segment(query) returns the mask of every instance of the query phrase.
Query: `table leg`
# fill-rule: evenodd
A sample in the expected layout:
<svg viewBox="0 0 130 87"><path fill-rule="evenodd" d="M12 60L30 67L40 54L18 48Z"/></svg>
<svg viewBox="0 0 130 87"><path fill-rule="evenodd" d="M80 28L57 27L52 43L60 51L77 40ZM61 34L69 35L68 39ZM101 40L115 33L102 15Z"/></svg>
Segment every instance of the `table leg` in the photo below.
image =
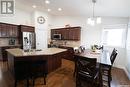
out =
<svg viewBox="0 0 130 87"><path fill-rule="evenodd" d="M102 76L102 68L100 63L99 68L99 77L100 87L103 87L103 83Z"/></svg>

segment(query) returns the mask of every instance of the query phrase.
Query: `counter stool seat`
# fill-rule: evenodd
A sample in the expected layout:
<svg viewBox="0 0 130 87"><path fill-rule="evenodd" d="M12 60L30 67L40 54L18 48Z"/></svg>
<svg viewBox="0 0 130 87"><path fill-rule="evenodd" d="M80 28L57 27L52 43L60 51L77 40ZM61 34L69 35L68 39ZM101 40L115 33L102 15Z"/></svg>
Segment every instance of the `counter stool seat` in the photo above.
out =
<svg viewBox="0 0 130 87"><path fill-rule="evenodd" d="M39 60L37 61L32 61L31 70L31 76L33 80L33 87L35 84L35 80L40 77L43 77L44 79L44 85L46 85L47 69L46 68L46 61L44 60Z"/></svg>

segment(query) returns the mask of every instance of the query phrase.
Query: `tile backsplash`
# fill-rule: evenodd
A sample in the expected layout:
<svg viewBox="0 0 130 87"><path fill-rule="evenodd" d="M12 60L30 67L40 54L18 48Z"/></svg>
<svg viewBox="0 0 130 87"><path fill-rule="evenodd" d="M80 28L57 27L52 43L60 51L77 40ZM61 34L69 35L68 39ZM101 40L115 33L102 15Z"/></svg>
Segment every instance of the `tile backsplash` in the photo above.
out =
<svg viewBox="0 0 130 87"><path fill-rule="evenodd" d="M9 45L9 39L11 38L0 38L0 45ZM15 38L15 44L18 44L18 40L19 39Z"/></svg>
<svg viewBox="0 0 130 87"><path fill-rule="evenodd" d="M72 41L60 40L62 41L58 40L60 41L56 40L58 41L53 41L53 44L60 45L64 45L72 47L79 47L80 45L80 41Z"/></svg>

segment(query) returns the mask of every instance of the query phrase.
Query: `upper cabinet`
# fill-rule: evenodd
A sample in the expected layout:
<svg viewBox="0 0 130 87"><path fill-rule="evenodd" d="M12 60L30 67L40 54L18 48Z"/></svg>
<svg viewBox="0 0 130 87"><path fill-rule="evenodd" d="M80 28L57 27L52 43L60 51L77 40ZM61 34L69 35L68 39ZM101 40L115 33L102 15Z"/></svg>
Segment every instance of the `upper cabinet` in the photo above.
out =
<svg viewBox="0 0 130 87"><path fill-rule="evenodd" d="M81 32L81 27L70 27L66 28L61 28L55 29L51 29L51 38L53 41L54 37L53 39L54 34L61 34L61 40L72 40L79 41L80 40Z"/></svg>
<svg viewBox="0 0 130 87"><path fill-rule="evenodd" d="M18 26L16 25L10 25L9 28L10 28L9 31L9 37L18 37L19 36L18 31Z"/></svg>
<svg viewBox="0 0 130 87"><path fill-rule="evenodd" d="M80 28L76 27L78 28L70 29L69 30L69 39L72 40L80 40L80 37L81 33L80 35L81 31Z"/></svg>
<svg viewBox="0 0 130 87"><path fill-rule="evenodd" d="M18 37L19 36L18 33L18 26L16 25L3 23L0 23L0 37Z"/></svg>
<svg viewBox="0 0 130 87"><path fill-rule="evenodd" d="M35 32L35 28L31 26L21 25L19 25L19 28L21 32Z"/></svg>

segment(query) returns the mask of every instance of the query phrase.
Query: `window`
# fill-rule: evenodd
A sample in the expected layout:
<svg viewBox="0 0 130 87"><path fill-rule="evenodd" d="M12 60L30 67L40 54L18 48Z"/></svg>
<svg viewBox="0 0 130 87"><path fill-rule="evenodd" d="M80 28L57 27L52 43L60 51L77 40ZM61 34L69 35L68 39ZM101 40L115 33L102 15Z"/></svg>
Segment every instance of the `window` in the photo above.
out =
<svg viewBox="0 0 130 87"><path fill-rule="evenodd" d="M121 47L125 47L126 39L126 27L122 27L118 26L119 27L112 26L111 27L107 27L103 29L103 36L102 41L103 45L108 46Z"/></svg>
<svg viewBox="0 0 130 87"><path fill-rule="evenodd" d="M127 36L127 46L126 46L128 51L129 49L130 51L130 25L128 25L128 29Z"/></svg>

